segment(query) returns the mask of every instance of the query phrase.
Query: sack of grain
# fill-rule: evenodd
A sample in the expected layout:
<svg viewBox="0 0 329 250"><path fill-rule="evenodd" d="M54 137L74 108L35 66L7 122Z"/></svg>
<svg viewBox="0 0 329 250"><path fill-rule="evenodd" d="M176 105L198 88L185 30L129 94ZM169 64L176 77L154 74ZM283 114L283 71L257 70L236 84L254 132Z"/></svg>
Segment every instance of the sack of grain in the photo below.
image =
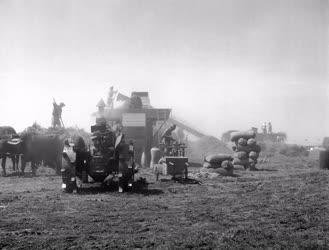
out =
<svg viewBox="0 0 329 250"><path fill-rule="evenodd" d="M159 148L154 147L152 148L151 149L151 157L150 168L153 168L154 164L157 164L159 161L161 157L161 152Z"/></svg>
<svg viewBox="0 0 329 250"><path fill-rule="evenodd" d="M242 146L246 146L247 144L247 140L243 138L239 138L238 141L238 145Z"/></svg>
<svg viewBox="0 0 329 250"><path fill-rule="evenodd" d="M204 161L203 168L208 169L212 169L221 168L221 164L217 163L213 163L205 162Z"/></svg>
<svg viewBox="0 0 329 250"><path fill-rule="evenodd" d="M254 138L250 138L249 140L248 138L247 144L248 146L252 146L256 145L256 140Z"/></svg>
<svg viewBox="0 0 329 250"><path fill-rule="evenodd" d="M228 160L229 160L229 161L233 159L231 155L227 154L212 154L214 155L209 155L205 157L204 161L210 163L218 164L220 165L223 161Z"/></svg>
<svg viewBox="0 0 329 250"><path fill-rule="evenodd" d="M249 154L249 158L255 160L257 160L259 156L259 153L255 152L256 151L251 151Z"/></svg>
<svg viewBox="0 0 329 250"><path fill-rule="evenodd" d="M242 159L234 158L232 164L235 165L240 165L245 167L248 166L249 162L249 161L248 157L247 159L240 160Z"/></svg>
<svg viewBox="0 0 329 250"><path fill-rule="evenodd" d="M229 172L230 172L234 173L233 172L234 167L231 161L223 161L221 165L222 168Z"/></svg>
<svg viewBox="0 0 329 250"><path fill-rule="evenodd" d="M256 144L252 146L242 146L238 145L236 151L239 151L237 152L242 151L248 153L248 154L253 151L259 153L261 151L261 147L257 144Z"/></svg>
<svg viewBox="0 0 329 250"><path fill-rule="evenodd" d="M248 165L250 170L257 170L256 165L256 161L252 159L249 158L249 164Z"/></svg>
<svg viewBox="0 0 329 250"><path fill-rule="evenodd" d="M233 132L231 135L231 141L234 142L238 141L241 138L243 138L247 140L251 138L255 138L256 137L256 133L253 131L247 131L243 132Z"/></svg>
<svg viewBox="0 0 329 250"><path fill-rule="evenodd" d="M235 152L233 155L233 157L238 159L243 160L248 158L248 154L247 153L243 151L238 151L240 152Z"/></svg>
<svg viewBox="0 0 329 250"><path fill-rule="evenodd" d="M238 145L236 149L236 152L246 152L248 154L252 151L250 147L248 146L242 146Z"/></svg>
<svg viewBox="0 0 329 250"><path fill-rule="evenodd" d="M249 165L254 164L255 166L255 161L252 159L250 158L248 159Z"/></svg>
<svg viewBox="0 0 329 250"><path fill-rule="evenodd" d="M253 151L257 153L260 153L261 151L261 146L257 144L249 146L251 150L250 152Z"/></svg>

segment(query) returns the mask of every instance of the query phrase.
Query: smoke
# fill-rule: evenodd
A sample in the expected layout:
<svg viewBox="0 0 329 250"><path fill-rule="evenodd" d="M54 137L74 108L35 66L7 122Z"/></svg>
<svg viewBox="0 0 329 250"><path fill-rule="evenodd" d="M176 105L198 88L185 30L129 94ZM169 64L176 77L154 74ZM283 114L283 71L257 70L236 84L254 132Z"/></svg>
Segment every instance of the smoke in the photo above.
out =
<svg viewBox="0 0 329 250"><path fill-rule="evenodd" d="M306 139L314 141L328 133L328 92L327 88L328 70L328 1L284 0L272 1L268 0L174 1L156 1L144 0L136 2L126 1L47 1L35 0L28 4L18 1L0 1L0 80L1 92L6 94L0 100L0 124L11 125L20 130L37 121L44 127L51 123L52 97L67 104L62 114L65 124L87 128L91 125L90 114L96 110L95 106L100 98L106 98L109 86L113 85L123 93L129 95L131 91L149 91L153 107L173 108L174 114L211 135L219 136L227 129L247 129L253 126L259 126L265 121L272 121L275 130L286 131L290 139L303 143Z"/></svg>

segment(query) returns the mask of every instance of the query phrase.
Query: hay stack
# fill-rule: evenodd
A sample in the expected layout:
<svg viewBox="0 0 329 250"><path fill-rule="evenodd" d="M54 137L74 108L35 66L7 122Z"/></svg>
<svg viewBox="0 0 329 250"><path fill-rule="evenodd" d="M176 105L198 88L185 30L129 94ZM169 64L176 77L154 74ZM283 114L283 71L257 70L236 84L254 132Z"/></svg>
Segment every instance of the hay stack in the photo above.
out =
<svg viewBox="0 0 329 250"><path fill-rule="evenodd" d="M256 166L259 155L259 154L261 150L260 146L258 145L255 138L256 136L255 132L251 131L247 131L245 132L238 132L232 133L231 140L231 141L235 143L235 144L232 148L234 152L233 158L233 165L240 165L244 167L245 169L249 168L251 170L256 170Z"/></svg>

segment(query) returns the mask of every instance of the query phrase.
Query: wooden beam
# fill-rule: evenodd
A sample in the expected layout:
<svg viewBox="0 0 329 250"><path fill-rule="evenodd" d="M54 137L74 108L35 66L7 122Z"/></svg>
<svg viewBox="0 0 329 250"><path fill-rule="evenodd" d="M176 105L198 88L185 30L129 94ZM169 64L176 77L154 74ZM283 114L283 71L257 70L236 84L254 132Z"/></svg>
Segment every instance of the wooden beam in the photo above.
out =
<svg viewBox="0 0 329 250"><path fill-rule="evenodd" d="M205 136L206 135L201 132L193 128L192 128L189 126L173 118L169 118L168 121L169 122L174 124L178 127L183 128L181 129L185 130L195 136L200 138Z"/></svg>

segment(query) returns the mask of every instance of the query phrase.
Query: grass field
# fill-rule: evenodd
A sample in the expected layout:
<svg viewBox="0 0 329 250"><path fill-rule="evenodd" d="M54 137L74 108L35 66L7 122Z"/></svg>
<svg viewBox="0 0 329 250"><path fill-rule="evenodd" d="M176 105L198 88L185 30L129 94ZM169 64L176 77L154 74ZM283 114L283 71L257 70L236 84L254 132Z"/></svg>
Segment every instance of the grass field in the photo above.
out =
<svg viewBox="0 0 329 250"><path fill-rule="evenodd" d="M150 184L147 190L133 193L119 193L95 188L87 189L83 194L66 194L61 192L61 179L48 169L40 168L37 177L18 177L13 175L8 177L0 177L0 249L147 249L249 249L253 248L282 249L329 249L329 171L319 170L318 163L307 158L291 158L276 155L269 163L258 166L261 171L253 172L237 169L234 177L219 177L212 179L202 178L200 184L186 184L176 183L168 179L157 182L149 169L142 169L140 176L146 177ZM195 167L191 172L191 176L198 171Z"/></svg>

